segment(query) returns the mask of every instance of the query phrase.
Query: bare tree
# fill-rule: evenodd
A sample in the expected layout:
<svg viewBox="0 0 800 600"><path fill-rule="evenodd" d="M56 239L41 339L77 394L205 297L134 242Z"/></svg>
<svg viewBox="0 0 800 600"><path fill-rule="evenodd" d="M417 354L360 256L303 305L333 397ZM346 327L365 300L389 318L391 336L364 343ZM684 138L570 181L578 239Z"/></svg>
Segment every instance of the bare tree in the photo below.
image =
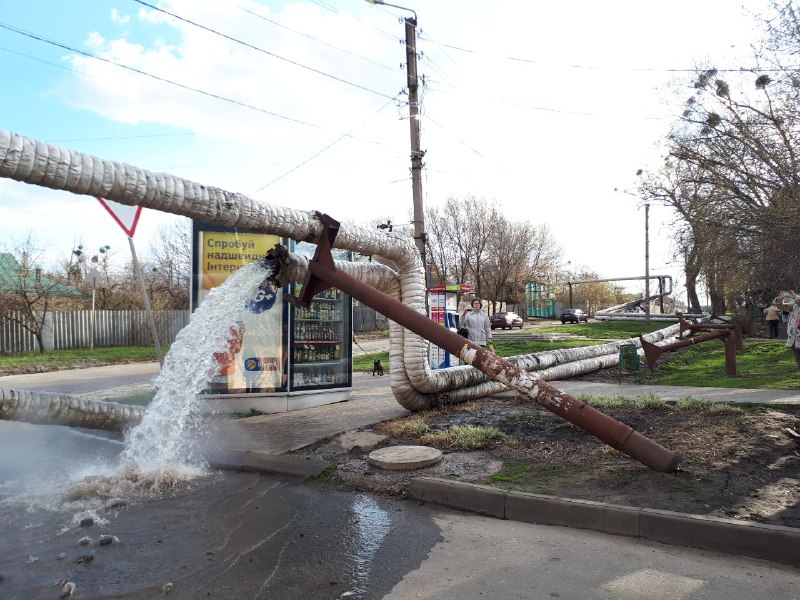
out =
<svg viewBox="0 0 800 600"><path fill-rule="evenodd" d="M159 228L159 236L150 246L148 261L149 271L147 276L152 294L151 300L154 307L164 309L189 309L192 252L191 223L187 218L178 218Z"/></svg>
<svg viewBox="0 0 800 600"><path fill-rule="evenodd" d="M469 196L464 199L449 198L440 208L429 208L426 217L428 256L439 284L466 283L473 285L476 294L490 300L496 310L496 303L510 301L521 302L524 297L525 284L535 279L546 279L555 272L561 255L561 250L547 227L526 222L519 223L508 220L500 207L486 199Z"/></svg>

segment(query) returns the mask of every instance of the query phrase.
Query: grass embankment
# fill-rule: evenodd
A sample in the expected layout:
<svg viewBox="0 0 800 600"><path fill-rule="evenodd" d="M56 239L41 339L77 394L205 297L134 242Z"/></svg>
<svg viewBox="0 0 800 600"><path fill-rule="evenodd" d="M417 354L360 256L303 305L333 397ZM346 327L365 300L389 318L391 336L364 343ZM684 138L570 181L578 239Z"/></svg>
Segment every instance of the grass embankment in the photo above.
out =
<svg viewBox="0 0 800 600"><path fill-rule="evenodd" d="M781 341L746 339L743 352L737 355L737 377L725 376L724 344L713 340L683 349L671 356L670 361L657 367L654 374L645 371L643 382L667 385L768 389L800 389L800 373L790 352ZM114 347L109 348L56 350L41 354L36 352L0 355L0 375L19 374L158 360L153 347ZM571 339L552 342L520 339L497 339L494 346L498 355L506 357L563 348L571 348L595 344L599 340L615 339L626 340L637 333L647 333L665 327L666 323L613 322L559 325L535 329L536 333L572 334L590 339ZM372 352L368 357L354 348L353 371L372 372L374 360L381 360L387 372L390 366L388 352Z"/></svg>
<svg viewBox="0 0 800 600"><path fill-rule="evenodd" d="M784 342L749 338L744 340L744 349L737 357L737 377L725 376L724 344L713 340L683 349L678 353L665 353L670 362L659 365L654 373L650 373L642 360L643 383L684 386L766 389L800 389L800 373L789 350L785 348ZM498 355L506 357L562 348L571 348L596 344L600 340L626 340L635 335L649 333L668 326L666 322L652 322L648 324L641 322L612 321L584 324L570 324L536 328L533 333L544 333L571 334L589 339L572 339L549 342L519 339L495 339L495 348ZM355 358L353 370L372 372L373 361L362 355ZM388 368L388 352L373 353L374 358L382 360L384 367Z"/></svg>
<svg viewBox="0 0 800 600"><path fill-rule="evenodd" d="M43 353L33 352L0 355L0 375L7 375L44 372L107 365L157 361L157 355L154 347L134 347L87 348L55 350ZM164 347L162 351L167 352L168 347Z"/></svg>
<svg viewBox="0 0 800 600"><path fill-rule="evenodd" d="M737 375L733 377L725 376L725 363L724 346L721 342L713 340L689 347L672 357L668 363L658 366L653 374L647 374L645 382L666 385L766 389L800 389L800 373L791 351L785 347L785 343L780 341L745 339L743 351L736 356Z"/></svg>

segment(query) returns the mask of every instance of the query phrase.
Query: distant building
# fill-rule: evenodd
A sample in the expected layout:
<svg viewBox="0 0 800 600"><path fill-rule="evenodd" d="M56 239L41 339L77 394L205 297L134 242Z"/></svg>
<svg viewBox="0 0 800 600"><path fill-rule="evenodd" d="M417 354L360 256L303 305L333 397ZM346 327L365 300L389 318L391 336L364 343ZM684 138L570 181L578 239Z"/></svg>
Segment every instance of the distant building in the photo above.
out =
<svg viewBox="0 0 800 600"><path fill-rule="evenodd" d="M553 318L556 316L555 305L555 295L549 285L542 282L531 281L526 283L525 288L525 315L528 317L534 317Z"/></svg>
<svg viewBox="0 0 800 600"><path fill-rule="evenodd" d="M79 291L52 280L42 273L40 268L25 271L13 255L9 253L0 253L0 295L16 295L25 290L31 291L42 290L45 295L52 297L79 297L84 295Z"/></svg>

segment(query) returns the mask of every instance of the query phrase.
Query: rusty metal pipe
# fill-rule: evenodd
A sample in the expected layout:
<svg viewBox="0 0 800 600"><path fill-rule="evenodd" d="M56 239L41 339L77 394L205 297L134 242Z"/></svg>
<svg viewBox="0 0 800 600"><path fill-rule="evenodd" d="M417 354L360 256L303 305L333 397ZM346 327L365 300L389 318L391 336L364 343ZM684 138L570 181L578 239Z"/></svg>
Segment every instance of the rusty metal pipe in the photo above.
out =
<svg viewBox="0 0 800 600"><path fill-rule="evenodd" d="M608 444L654 470L662 472L674 472L681 459L676 454L621 423L508 362L433 321L396 300L335 268L329 252L339 224L327 215L321 215L321 220L326 226L320 236L314 259L310 261L300 298L289 298L294 303L308 305L315 294L329 287L335 287L355 298L411 331L425 338L483 372L493 379L516 389L541 406L555 413Z"/></svg>
<svg viewBox="0 0 800 600"><path fill-rule="evenodd" d="M679 330L681 334L685 331L693 331L728 330L733 331L735 338L737 351L743 351L743 338L741 325L737 324L725 324L703 323L696 324L683 321L680 322Z"/></svg>
<svg viewBox="0 0 800 600"><path fill-rule="evenodd" d="M702 335L694 336L661 346L648 342L643 339L642 334L638 335L649 368L651 372L658 358L664 352L696 344L704 341L729 336L729 331L718 331Z"/></svg>

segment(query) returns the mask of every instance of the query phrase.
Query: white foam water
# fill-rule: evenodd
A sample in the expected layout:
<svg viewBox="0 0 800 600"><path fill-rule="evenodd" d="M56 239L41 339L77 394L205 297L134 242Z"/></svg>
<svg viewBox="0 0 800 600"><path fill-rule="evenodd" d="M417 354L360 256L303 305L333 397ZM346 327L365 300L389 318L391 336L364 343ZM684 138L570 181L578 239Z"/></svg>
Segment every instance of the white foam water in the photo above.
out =
<svg viewBox="0 0 800 600"><path fill-rule="evenodd" d="M155 381L156 393L140 424L128 432L121 458L123 467L130 468L131 463L142 473L155 474L157 487L161 473L166 484L180 473L179 478L205 473L206 465L202 452L203 422L203 409L199 397L218 368L213 354L226 349L229 332L246 300L253 297L260 283L270 274L260 265L252 264L244 267L228 278L224 284L212 290L194 312L188 325L179 333L168 354L160 374Z"/></svg>

